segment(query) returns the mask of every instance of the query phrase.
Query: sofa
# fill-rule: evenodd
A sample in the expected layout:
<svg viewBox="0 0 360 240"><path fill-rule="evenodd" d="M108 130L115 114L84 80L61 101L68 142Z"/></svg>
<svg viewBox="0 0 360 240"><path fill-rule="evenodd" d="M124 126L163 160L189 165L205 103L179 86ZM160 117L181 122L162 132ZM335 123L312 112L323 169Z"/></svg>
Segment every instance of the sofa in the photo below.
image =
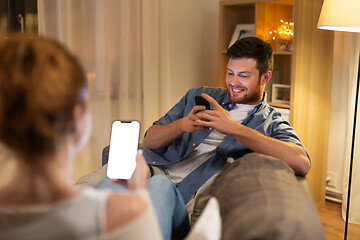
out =
<svg viewBox="0 0 360 240"><path fill-rule="evenodd" d="M187 206L192 226L195 226L203 214L210 199L216 199L218 203L217 208L221 217L221 239L318 239L325 239L324 231L307 183L306 177L295 176L294 171L285 163L277 159L257 153L250 153L237 160L226 163L222 170L201 187ZM103 148L102 157L102 168L78 180L77 185L87 185L86 177L101 178L105 176L109 147ZM210 230L206 223L203 216L202 224L206 232ZM153 174L160 174L154 168Z"/></svg>

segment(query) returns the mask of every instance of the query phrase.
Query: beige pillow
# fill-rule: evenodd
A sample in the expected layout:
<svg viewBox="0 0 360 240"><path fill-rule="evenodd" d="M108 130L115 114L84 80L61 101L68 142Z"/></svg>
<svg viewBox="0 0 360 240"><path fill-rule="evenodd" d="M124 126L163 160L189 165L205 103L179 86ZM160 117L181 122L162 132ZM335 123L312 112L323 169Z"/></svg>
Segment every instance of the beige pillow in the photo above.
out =
<svg viewBox="0 0 360 240"><path fill-rule="evenodd" d="M189 234L186 239L189 240L217 240L221 239L221 220L218 201L212 196L208 201L201 215L198 219L196 223L192 228Z"/></svg>

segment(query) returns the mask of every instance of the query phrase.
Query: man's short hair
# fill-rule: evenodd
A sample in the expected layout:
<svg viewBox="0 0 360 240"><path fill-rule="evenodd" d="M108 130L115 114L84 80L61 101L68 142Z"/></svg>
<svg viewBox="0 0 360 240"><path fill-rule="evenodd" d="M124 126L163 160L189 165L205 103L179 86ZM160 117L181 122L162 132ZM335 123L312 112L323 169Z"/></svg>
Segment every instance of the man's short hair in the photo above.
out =
<svg viewBox="0 0 360 240"><path fill-rule="evenodd" d="M256 37L245 37L236 41L227 51L227 56L230 58L252 58L256 60L257 64L257 68L260 76L267 72L268 70L272 71L273 67L273 50L270 44Z"/></svg>

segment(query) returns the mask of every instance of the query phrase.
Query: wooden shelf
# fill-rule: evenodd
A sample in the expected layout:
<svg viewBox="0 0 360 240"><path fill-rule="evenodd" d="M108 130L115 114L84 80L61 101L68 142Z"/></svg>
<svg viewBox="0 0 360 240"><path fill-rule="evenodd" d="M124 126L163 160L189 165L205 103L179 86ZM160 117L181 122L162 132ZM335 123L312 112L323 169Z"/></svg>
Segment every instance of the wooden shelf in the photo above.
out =
<svg viewBox="0 0 360 240"><path fill-rule="evenodd" d="M291 55L289 56L293 55L293 52L292 51L274 51L274 55Z"/></svg>
<svg viewBox="0 0 360 240"><path fill-rule="evenodd" d="M286 104L273 102L268 102L269 105L275 107L281 108L290 109L290 104Z"/></svg>
<svg viewBox="0 0 360 240"><path fill-rule="evenodd" d="M289 56L293 55L293 52L291 51L274 51L274 55L289 55ZM227 50L228 49L225 49L221 51L223 54L226 54Z"/></svg>

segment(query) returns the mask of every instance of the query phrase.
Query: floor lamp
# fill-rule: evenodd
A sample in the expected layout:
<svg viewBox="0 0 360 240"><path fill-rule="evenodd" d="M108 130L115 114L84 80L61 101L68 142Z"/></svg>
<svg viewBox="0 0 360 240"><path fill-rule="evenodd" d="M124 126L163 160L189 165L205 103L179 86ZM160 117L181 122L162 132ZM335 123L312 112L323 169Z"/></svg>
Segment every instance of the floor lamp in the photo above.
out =
<svg viewBox="0 0 360 240"><path fill-rule="evenodd" d="M359 12L360 6L360 0L324 0L319 19L317 28L322 29L338 31L355 32L360 32L360 16ZM355 99L355 105L353 126L352 139L349 174L347 203L344 239L347 240L348 220L349 214L350 200L351 184L354 153L355 136L357 116L358 100L359 93L360 71L360 55L359 58L359 62L357 79Z"/></svg>

